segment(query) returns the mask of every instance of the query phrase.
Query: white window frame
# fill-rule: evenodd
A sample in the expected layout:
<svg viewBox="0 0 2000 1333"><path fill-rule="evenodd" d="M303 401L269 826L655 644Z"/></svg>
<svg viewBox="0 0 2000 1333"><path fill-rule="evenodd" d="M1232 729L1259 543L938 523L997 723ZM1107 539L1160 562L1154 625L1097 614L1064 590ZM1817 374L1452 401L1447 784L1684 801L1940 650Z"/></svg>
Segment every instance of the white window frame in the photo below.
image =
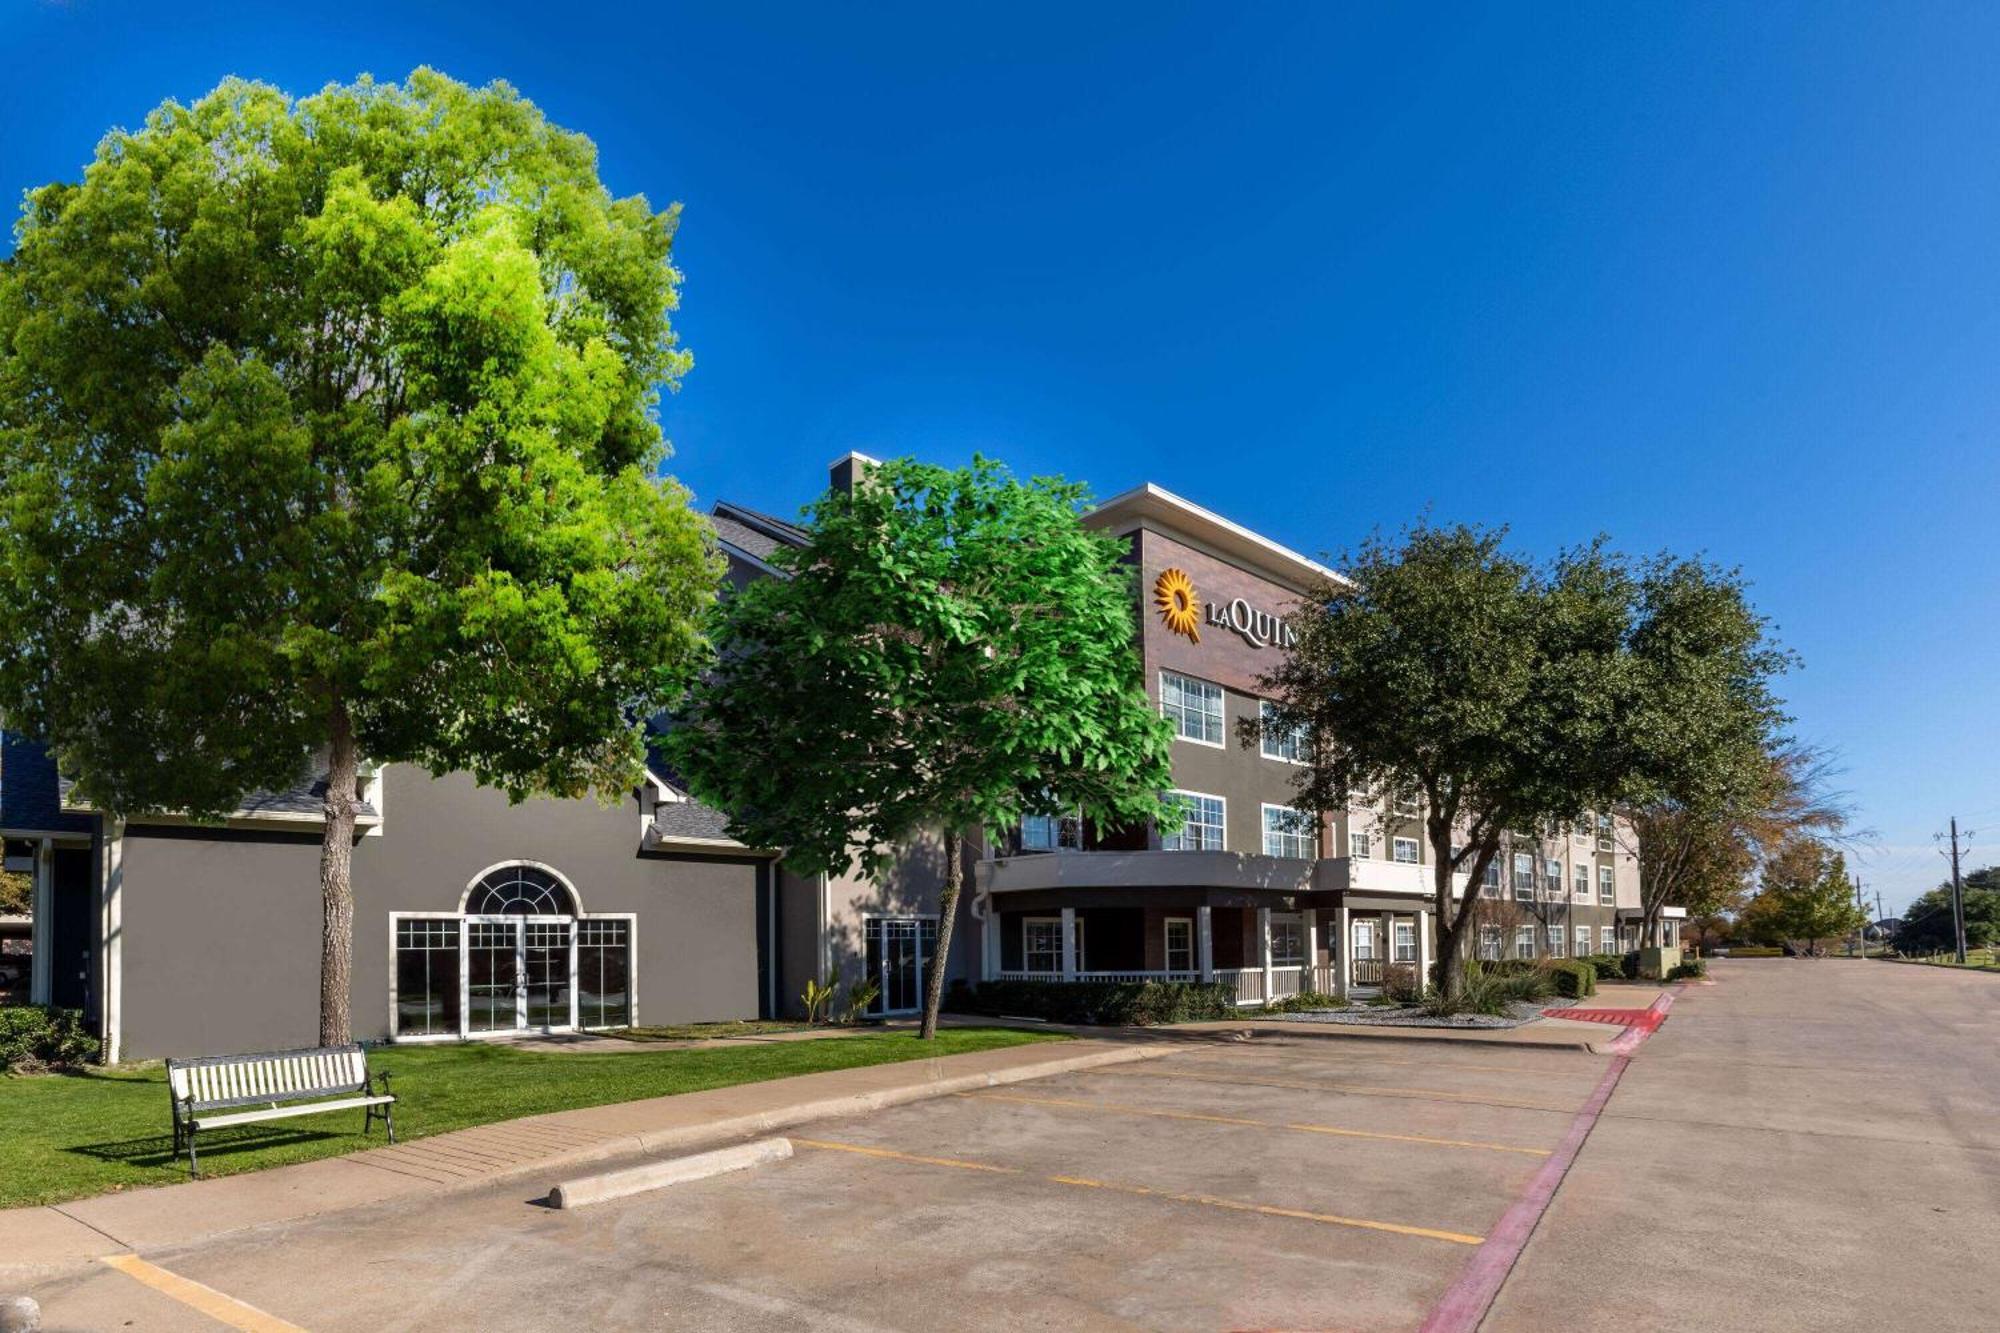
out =
<svg viewBox="0 0 2000 1333"><path fill-rule="evenodd" d="M547 1032L611 1030L615 1026L639 1026L639 996L637 914L627 912L518 915L467 914L460 911L420 910L393 910L388 913L388 990L390 1042L397 1044L476 1040L505 1040ZM526 989L517 989L515 1028L475 1032L470 1029L469 980L470 924L515 924L517 960L526 953L526 924L530 923L565 924L569 927L568 965L570 1005L569 1023L544 1027L526 1027ZM435 920L448 919L458 922L458 953L459 1024L456 1032L402 1034L399 1029L397 974L399 924L405 920ZM578 951L578 922L615 920L626 922L628 1016L626 1025L580 1025L580 989L577 983ZM510 861L489 868L474 879L474 885L492 871L518 864L551 871L568 887L573 906L581 904L573 885L560 873L534 862Z"/></svg>
<svg viewBox="0 0 2000 1333"><path fill-rule="evenodd" d="M1581 958L1591 954L1591 927L1585 924L1579 924L1574 927L1574 956Z"/></svg>
<svg viewBox="0 0 2000 1333"><path fill-rule="evenodd" d="M1228 850L1227 827L1227 798L1219 795L1182 789L1172 789L1168 795L1215 802L1217 806L1217 820L1214 826L1218 831L1218 844L1212 847L1205 844L1199 847L1188 847L1184 845L1169 846L1170 841L1178 842L1185 838L1190 821L1184 821L1181 830L1175 834L1162 834L1162 850L1177 851L1224 851ZM1200 827L1207 828L1209 824L1203 823Z"/></svg>
<svg viewBox="0 0 2000 1333"><path fill-rule="evenodd" d="M1166 917L1163 923L1163 963L1166 971L1174 975L1198 973L1197 949L1194 917ZM1179 967L1175 965L1174 956L1177 950L1173 942L1174 929L1177 925L1186 929L1185 964Z"/></svg>
<svg viewBox="0 0 2000 1333"><path fill-rule="evenodd" d="M1366 831L1350 829L1348 836L1348 851L1350 857L1360 859L1371 859L1372 837Z"/></svg>
<svg viewBox="0 0 2000 1333"><path fill-rule="evenodd" d="M1262 803L1261 809L1263 853L1268 856L1290 859L1317 860L1318 842L1313 820L1295 808L1271 803ZM1298 826L1293 830L1273 829L1272 817L1275 812L1290 816ZM1289 838L1302 850L1294 851L1282 850ZM1281 850L1274 850L1274 838Z"/></svg>
<svg viewBox="0 0 2000 1333"><path fill-rule="evenodd" d="M1421 859L1421 845L1418 839L1405 836L1397 836L1392 839L1392 857L1395 862L1401 864L1419 864ZM1406 847L1409 855L1403 854Z"/></svg>
<svg viewBox="0 0 2000 1333"><path fill-rule="evenodd" d="M1500 858L1497 854L1488 863L1480 884L1479 892L1481 896L1492 898L1499 896L1504 886L1504 867Z"/></svg>
<svg viewBox="0 0 2000 1333"><path fill-rule="evenodd" d="M1587 903L1591 902L1590 867L1585 861L1579 860L1573 862L1572 875L1572 894L1577 903Z"/></svg>
<svg viewBox="0 0 2000 1333"><path fill-rule="evenodd" d="M1616 884L1615 869L1610 866L1599 866L1598 871L1598 896L1600 905L1616 906Z"/></svg>
<svg viewBox="0 0 2000 1333"><path fill-rule="evenodd" d="M1510 884L1514 900L1532 902L1535 897L1537 877L1535 867L1536 856L1527 852L1516 852L1512 854ZM1527 863L1524 885L1524 872L1522 864L1525 859Z"/></svg>
<svg viewBox="0 0 2000 1333"><path fill-rule="evenodd" d="M1600 852L1615 852L1614 831L1613 817L1606 815L1597 815L1596 820L1596 850Z"/></svg>
<svg viewBox="0 0 2000 1333"><path fill-rule="evenodd" d="M1295 765L1301 765L1306 761L1301 757L1305 749L1305 729L1301 726L1279 736L1280 745L1274 749L1272 729L1268 719L1274 705L1268 700L1259 700L1260 740L1260 752L1263 757ZM1286 748L1292 752L1285 753Z"/></svg>
<svg viewBox="0 0 2000 1333"><path fill-rule="evenodd" d="M1173 721L1177 740L1219 749L1226 748L1227 726L1227 691L1217 683L1163 669L1159 674L1159 705L1162 715ZM1214 692L1217 738L1213 740L1188 734L1185 729L1189 709L1187 701L1190 686L1197 687L1193 692L1205 702L1208 690ZM1167 697L1167 683L1169 679L1175 680L1179 702L1170 708ZM1209 710L1204 706L1199 712L1205 721Z"/></svg>
<svg viewBox="0 0 2000 1333"><path fill-rule="evenodd" d="M1533 959L1536 955L1535 927L1531 925L1517 925L1515 933L1515 959Z"/></svg>
<svg viewBox="0 0 2000 1333"><path fill-rule="evenodd" d="M1022 814L1019 824L1020 845L1024 852L1043 853L1061 853L1081 850L1082 828L1080 815L1075 811L1059 815L1039 814ZM1029 842L1029 830L1031 825L1047 831L1053 839L1048 845ZM1063 835L1073 829L1075 837L1074 845L1065 845Z"/></svg>
<svg viewBox="0 0 2000 1333"><path fill-rule="evenodd" d="M1602 925L1599 931L1599 939L1600 951L1607 954L1619 952L1616 926Z"/></svg>
<svg viewBox="0 0 2000 1333"><path fill-rule="evenodd" d="M1504 941L1502 928L1497 925L1488 924L1481 926L1478 947L1481 961L1496 962L1501 960L1503 951Z"/></svg>
<svg viewBox="0 0 2000 1333"><path fill-rule="evenodd" d="M1548 925L1546 929L1548 956L1552 958L1565 958L1567 954L1567 931L1561 925Z"/></svg>
<svg viewBox="0 0 2000 1333"><path fill-rule="evenodd" d="M1544 857L1542 864L1542 895L1546 900L1559 901L1564 897L1566 880L1563 864L1559 858Z"/></svg>
<svg viewBox="0 0 2000 1333"><path fill-rule="evenodd" d="M1354 918L1350 926L1352 959L1356 961L1371 961L1376 958L1377 936L1376 922L1366 918Z"/></svg>
<svg viewBox="0 0 2000 1333"><path fill-rule="evenodd" d="M1298 914L1273 913L1270 919L1273 967L1303 967L1306 961L1305 955L1306 945L1303 917ZM1296 938L1298 948L1295 955L1288 952L1281 956L1278 945L1281 928L1285 934Z"/></svg>
<svg viewBox="0 0 2000 1333"><path fill-rule="evenodd" d="M928 968L934 956L925 946L923 925L928 922L932 928L932 949L941 924L939 916L929 915L871 913L862 917L862 958L864 979L877 983L878 991L867 1012L873 1016L887 1017L921 1012ZM880 970L876 976L866 977L866 950L871 929L878 929L877 923L894 923L911 922L914 926L917 995L915 1006L895 1009L888 1009L888 954L886 931L880 955Z"/></svg>
<svg viewBox="0 0 2000 1333"><path fill-rule="evenodd" d="M1024 916L1021 922L1022 936L1022 972L1039 976L1061 976L1063 972L1063 922L1061 916ZM1031 926L1053 925L1055 932L1054 965L1051 969L1040 969L1031 965L1031 959L1038 954L1045 954L1047 950L1030 950L1029 943Z"/></svg>
<svg viewBox="0 0 2000 1333"><path fill-rule="evenodd" d="M1417 959L1416 924L1414 920L1398 917L1392 921L1392 962L1397 963L1415 963Z"/></svg>

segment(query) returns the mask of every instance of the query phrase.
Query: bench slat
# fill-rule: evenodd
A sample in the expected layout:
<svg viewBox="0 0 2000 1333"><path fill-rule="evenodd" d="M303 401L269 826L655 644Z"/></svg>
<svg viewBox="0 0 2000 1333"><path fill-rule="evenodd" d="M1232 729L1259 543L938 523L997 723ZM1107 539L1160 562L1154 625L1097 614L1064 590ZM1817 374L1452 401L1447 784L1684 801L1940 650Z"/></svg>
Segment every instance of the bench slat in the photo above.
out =
<svg viewBox="0 0 2000 1333"><path fill-rule="evenodd" d="M350 1097L338 1100L213 1115L199 1115L192 1122L197 1129L209 1129L313 1114L325 1111L357 1109L361 1107L393 1103L396 1098L386 1095Z"/></svg>

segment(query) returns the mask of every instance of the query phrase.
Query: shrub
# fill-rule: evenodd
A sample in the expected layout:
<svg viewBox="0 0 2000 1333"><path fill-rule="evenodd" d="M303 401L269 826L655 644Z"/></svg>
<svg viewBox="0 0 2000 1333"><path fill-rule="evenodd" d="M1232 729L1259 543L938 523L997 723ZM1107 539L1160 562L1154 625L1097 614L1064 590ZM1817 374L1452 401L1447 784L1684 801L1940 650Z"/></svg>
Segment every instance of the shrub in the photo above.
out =
<svg viewBox="0 0 2000 1333"><path fill-rule="evenodd" d="M1701 959L1689 959L1683 961L1668 971L1664 980L1671 981L1706 977L1706 961Z"/></svg>
<svg viewBox="0 0 2000 1333"><path fill-rule="evenodd" d="M1387 998L1400 1004L1414 1004L1422 999L1425 989L1419 981L1416 968L1409 964L1393 964L1385 967L1382 993Z"/></svg>
<svg viewBox="0 0 2000 1333"><path fill-rule="evenodd" d="M1475 964L1468 966L1458 996L1447 997L1441 990L1434 989L1426 993L1420 1005L1423 1012L1432 1017L1449 1017L1466 1013L1496 1016L1505 1016L1511 997L1511 978L1493 975Z"/></svg>
<svg viewBox="0 0 2000 1333"><path fill-rule="evenodd" d="M1541 966L1548 973L1554 993L1569 999L1581 999L1593 995L1596 989L1597 971L1594 965L1583 959L1548 959Z"/></svg>
<svg viewBox="0 0 2000 1333"><path fill-rule="evenodd" d="M1174 982L1066 982L990 981L973 986L954 981L949 1007L955 1011L1001 1016L1033 1017L1056 1022L1083 1024L1151 1025L1229 1018L1236 1013L1234 984L1226 983Z"/></svg>
<svg viewBox="0 0 2000 1333"><path fill-rule="evenodd" d="M1264 1007L1267 1012L1279 1013L1346 1008L1346 1003L1333 995L1308 991L1274 1001Z"/></svg>
<svg viewBox="0 0 2000 1333"><path fill-rule="evenodd" d="M1617 980L1624 976L1624 960L1622 954L1589 954L1581 960L1590 964L1594 969L1598 980Z"/></svg>
<svg viewBox="0 0 2000 1333"><path fill-rule="evenodd" d="M1730 951L1730 958L1749 958L1782 957L1785 952L1782 948L1767 946L1731 946Z"/></svg>
<svg viewBox="0 0 2000 1333"><path fill-rule="evenodd" d="M35 1073L81 1066L98 1057L99 1040L84 1028L81 1011L34 1006L0 1008L0 1069L13 1073Z"/></svg>

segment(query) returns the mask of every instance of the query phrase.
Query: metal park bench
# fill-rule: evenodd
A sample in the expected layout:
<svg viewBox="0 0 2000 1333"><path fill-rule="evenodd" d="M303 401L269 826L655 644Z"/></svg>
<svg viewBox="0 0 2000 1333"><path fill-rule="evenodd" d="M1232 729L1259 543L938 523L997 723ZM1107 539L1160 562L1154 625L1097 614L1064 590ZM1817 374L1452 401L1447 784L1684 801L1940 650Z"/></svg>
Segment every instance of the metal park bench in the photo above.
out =
<svg viewBox="0 0 2000 1333"><path fill-rule="evenodd" d="M377 1117L385 1120L390 1144L395 1142L393 1106L397 1098L389 1092L389 1073L381 1071L382 1092L375 1092L376 1075L367 1071L365 1053L360 1045L342 1046L166 1061L172 1106L175 1156L186 1147L192 1177L199 1178L196 1137L199 1131L365 1107L364 1135Z"/></svg>

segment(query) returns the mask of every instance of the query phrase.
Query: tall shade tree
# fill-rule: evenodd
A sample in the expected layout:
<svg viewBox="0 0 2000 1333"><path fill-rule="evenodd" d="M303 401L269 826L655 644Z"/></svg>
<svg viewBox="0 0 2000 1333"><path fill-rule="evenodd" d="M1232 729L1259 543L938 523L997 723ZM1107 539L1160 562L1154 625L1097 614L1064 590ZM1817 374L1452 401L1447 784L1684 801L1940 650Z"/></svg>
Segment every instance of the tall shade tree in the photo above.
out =
<svg viewBox="0 0 2000 1333"><path fill-rule="evenodd" d="M701 798L730 813L732 834L749 844L785 849L789 863L810 873L886 873L913 839L938 835L944 852L938 943L926 979L922 1036L934 1036L962 875L964 834L1010 827L1024 814L1073 812L1105 824L1175 818L1160 796L1170 785L1170 731L1145 696L1135 635L1135 590L1124 544L1080 524L1086 491L1056 479L1017 480L995 462L979 459L957 471L901 459L874 466L851 491L832 490L810 508L808 544L773 557L780 576L752 583L718 605L713 634L720 664L696 689L667 743L672 762Z"/></svg>
<svg viewBox="0 0 2000 1333"><path fill-rule="evenodd" d="M1662 558L1635 565L1594 544L1538 566L1505 552L1500 532L1421 525L1392 542L1373 538L1345 560L1345 574L1302 600L1292 621L1299 642L1261 684L1274 702L1262 725L1306 731L1309 755L1296 779L1300 805L1330 813L1367 800L1421 799L1429 848L1439 945L1438 985L1449 994L1460 986L1479 895L1453 893L1454 874L1479 884L1509 831L1534 832L1636 801L1697 791L1710 762L1758 752L1780 717L1768 683L1788 659L1769 643L1735 576L1697 562Z"/></svg>
<svg viewBox="0 0 2000 1333"><path fill-rule="evenodd" d="M1763 867L1758 892L1745 907L1738 922L1740 932L1751 938L1786 944L1798 955L1813 956L1823 952L1823 942L1857 930L1866 923L1866 914L1857 902L1854 885L1847 872L1844 855L1818 839L1803 835L1786 842Z"/></svg>
<svg viewBox="0 0 2000 1333"><path fill-rule="evenodd" d="M1662 911L1669 902L1685 907L1693 919L1713 918L1740 910L1757 870L1799 837L1846 840L1851 814L1843 796L1832 788L1833 761L1823 750L1783 738L1758 751L1732 746L1717 753L1702 782L1658 791L1653 799L1624 807L1628 830L1620 839L1638 856L1643 914L1642 939L1651 946L1660 942Z"/></svg>
<svg viewBox="0 0 2000 1333"><path fill-rule="evenodd" d="M360 759L465 771L515 797L629 789L644 761L637 719L679 695L703 658L700 619L720 576L710 537L679 486L656 475L667 451L655 418L657 392L689 368L669 326L679 280L670 258L678 211L611 196L597 176L595 149L500 83L476 90L424 69L400 86L364 80L296 101L265 85L230 79L194 105L162 104L139 130L109 133L80 180L31 191L0 279L0 642L0 712L49 743L86 798L113 815L167 809L215 819L253 790L284 787L325 766L321 1042L348 1040L352 907L350 871Z"/></svg>

